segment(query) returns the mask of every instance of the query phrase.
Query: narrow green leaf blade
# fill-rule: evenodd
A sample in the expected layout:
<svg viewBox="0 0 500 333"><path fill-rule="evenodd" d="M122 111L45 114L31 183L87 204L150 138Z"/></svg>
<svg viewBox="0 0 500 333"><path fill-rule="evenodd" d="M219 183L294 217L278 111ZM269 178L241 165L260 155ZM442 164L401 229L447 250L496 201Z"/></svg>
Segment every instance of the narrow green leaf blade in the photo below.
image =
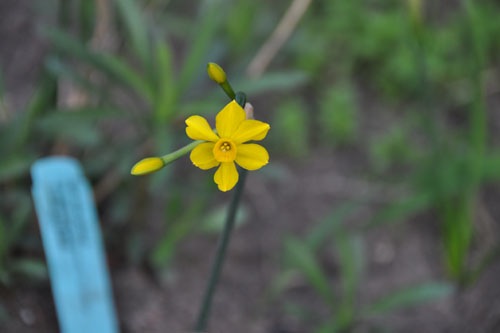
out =
<svg viewBox="0 0 500 333"><path fill-rule="evenodd" d="M238 90L243 91L249 95L254 95L271 91L280 91L292 89L307 83L309 76L305 72L297 71L288 71L286 72L277 72L264 74L263 76L258 79L254 80L245 79L245 80L234 81L234 86L238 88Z"/></svg>
<svg viewBox="0 0 500 333"><path fill-rule="evenodd" d="M359 204L355 203L345 203L339 207L334 209L332 213L330 214L319 223L314 228L308 235L306 240L308 244L312 249L317 250L326 242L328 238L333 236L335 232L339 229L343 221L350 215L354 213L357 208L358 208Z"/></svg>
<svg viewBox="0 0 500 333"><path fill-rule="evenodd" d="M34 156L21 154L11 154L13 155L4 156L0 163L0 181L11 180L18 179L16 178L27 176L29 172L29 169L32 163L35 159Z"/></svg>
<svg viewBox="0 0 500 333"><path fill-rule="evenodd" d="M11 271L15 274L19 274L20 275L25 276L31 279L44 280L48 278L48 271L46 265L43 261L36 259L18 259L13 262L10 267Z"/></svg>
<svg viewBox="0 0 500 333"><path fill-rule="evenodd" d="M406 307L414 306L450 295L454 289L452 285L448 283L432 282L410 287L404 288L381 298L374 303L363 312L370 315L380 315Z"/></svg>
<svg viewBox="0 0 500 333"><path fill-rule="evenodd" d="M180 74L178 86L180 91L185 91L189 86L193 80L194 76L198 73L202 73L209 60L206 58L219 24L220 18L218 11L220 11L220 3L217 1L206 1L205 6L200 6L198 25L192 30L193 36L191 46L186 59L184 63Z"/></svg>
<svg viewBox="0 0 500 333"><path fill-rule="evenodd" d="M428 208L431 204L432 199L430 194L424 193L418 193L406 198L405 198L390 204L376 213L366 227L370 228L385 224L395 223L399 221L404 221L405 218L411 215Z"/></svg>
<svg viewBox="0 0 500 333"><path fill-rule="evenodd" d="M500 180L500 151L491 152L484 158L482 168L483 168L482 173L482 177L484 181L496 181Z"/></svg>
<svg viewBox="0 0 500 333"><path fill-rule="evenodd" d="M91 52L82 44L66 33L55 29L50 29L45 32L46 36L50 39L54 47L61 52L75 57L93 66L104 73L110 78L119 83L125 84L134 89L140 95L150 102L153 97L152 89L148 82L142 78L139 74L128 65L120 59L109 54Z"/></svg>
<svg viewBox="0 0 500 333"><path fill-rule="evenodd" d="M212 233L219 234L223 229L225 224L225 220L227 213L229 205L224 205L217 207L210 211L206 215L201 222L198 230L205 233ZM247 208L242 204L238 209L235 219L235 229L241 226L246 222L248 214Z"/></svg>
<svg viewBox="0 0 500 333"><path fill-rule="evenodd" d="M285 240L285 256L290 266L297 269L301 272L311 285L325 301L328 304L332 307L334 306L333 290L331 288L326 274L321 267L314 254L306 244L293 237L290 237Z"/></svg>
<svg viewBox="0 0 500 333"><path fill-rule="evenodd" d="M362 274L365 260L363 251L364 251L362 236L346 231L341 231L336 234L334 244L336 248L337 256L339 261L342 289L342 299L337 310L337 318L336 323L343 328L351 326L354 319L356 308L355 300Z"/></svg>
<svg viewBox="0 0 500 333"><path fill-rule="evenodd" d="M175 82L175 74L173 69L172 56L171 51L167 44L161 42L156 44L155 51L156 49L155 57L156 61L155 70L157 77L157 81L154 107L156 120L161 124L165 124L169 120L176 110L176 99L177 101L179 91Z"/></svg>
<svg viewBox="0 0 500 333"><path fill-rule="evenodd" d="M122 19L125 24L128 34L130 35L131 43L135 52L141 60L144 66L148 66L150 62L150 47L147 30L147 26L142 16L142 11L138 4L138 2L134 0L117 0L115 2Z"/></svg>
<svg viewBox="0 0 500 333"><path fill-rule="evenodd" d="M102 140L102 135L96 126L97 121L104 119L114 117L123 113L110 108L99 108L86 107L73 110L61 110L58 112L52 112L37 122L37 129L46 135L53 138L64 137L72 141L77 144L88 146L99 144Z"/></svg>

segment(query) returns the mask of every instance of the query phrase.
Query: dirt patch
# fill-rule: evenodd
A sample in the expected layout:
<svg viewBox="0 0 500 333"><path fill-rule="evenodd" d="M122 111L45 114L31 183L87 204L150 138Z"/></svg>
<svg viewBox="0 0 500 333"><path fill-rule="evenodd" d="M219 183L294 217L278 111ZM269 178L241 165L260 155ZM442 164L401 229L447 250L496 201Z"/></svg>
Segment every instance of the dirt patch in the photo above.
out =
<svg viewBox="0 0 500 333"><path fill-rule="evenodd" d="M0 4L0 70L2 71L6 94L7 103L11 112L22 109L26 104L33 91L37 77L38 77L47 47L47 43L41 38L39 32L40 16L36 15L32 0L2 0Z"/></svg>

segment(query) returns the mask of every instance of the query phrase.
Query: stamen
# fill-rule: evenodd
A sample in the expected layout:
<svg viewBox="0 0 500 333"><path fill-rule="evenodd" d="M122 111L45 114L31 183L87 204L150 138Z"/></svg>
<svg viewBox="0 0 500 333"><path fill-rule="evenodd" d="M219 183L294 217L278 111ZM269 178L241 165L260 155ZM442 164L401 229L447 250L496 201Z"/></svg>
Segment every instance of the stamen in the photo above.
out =
<svg viewBox="0 0 500 333"><path fill-rule="evenodd" d="M220 150L224 152L227 152L231 150L231 146L229 142L223 142L220 146Z"/></svg>
<svg viewBox="0 0 500 333"><path fill-rule="evenodd" d="M235 160L237 151L237 146L229 139L220 139L215 145L213 149L213 153L216 160L220 162L230 162Z"/></svg>

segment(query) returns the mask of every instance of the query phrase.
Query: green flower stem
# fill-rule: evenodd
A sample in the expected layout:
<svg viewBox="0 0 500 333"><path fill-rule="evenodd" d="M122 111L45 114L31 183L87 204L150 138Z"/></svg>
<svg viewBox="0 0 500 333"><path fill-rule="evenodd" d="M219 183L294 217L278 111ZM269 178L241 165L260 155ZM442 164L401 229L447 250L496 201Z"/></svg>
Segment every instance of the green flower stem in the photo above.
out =
<svg viewBox="0 0 500 333"><path fill-rule="evenodd" d="M236 218L236 214L243 191L248 170L240 169L239 175L239 180L236 186L234 194L229 207L223 231L219 241L211 273L207 285L201 306L199 310L198 317L195 326L195 332L200 333L205 332L208 322L214 293L216 289L224 261L227 249L230 239L231 232L234 226ZM246 101L246 97L244 93L239 92L236 100L243 108ZM232 93L232 97L226 92L231 99L235 99L236 94Z"/></svg>
<svg viewBox="0 0 500 333"><path fill-rule="evenodd" d="M235 93L232 87L228 81L227 80L220 84L220 86L224 91L228 97L232 100L235 98ZM243 105L242 107L244 107Z"/></svg>
<svg viewBox="0 0 500 333"><path fill-rule="evenodd" d="M185 155L195 148L198 145L203 142L205 141L201 140L197 140L173 152L160 157L166 165Z"/></svg>
<svg viewBox="0 0 500 333"><path fill-rule="evenodd" d="M235 189L234 195L230 204L223 231L219 241L215 258L210 276L199 312L195 327L195 332L200 333L205 332L208 322L214 293L216 289L224 261L227 248L230 238L231 232L234 226L236 214L243 191L247 173L248 170L240 169L240 177Z"/></svg>

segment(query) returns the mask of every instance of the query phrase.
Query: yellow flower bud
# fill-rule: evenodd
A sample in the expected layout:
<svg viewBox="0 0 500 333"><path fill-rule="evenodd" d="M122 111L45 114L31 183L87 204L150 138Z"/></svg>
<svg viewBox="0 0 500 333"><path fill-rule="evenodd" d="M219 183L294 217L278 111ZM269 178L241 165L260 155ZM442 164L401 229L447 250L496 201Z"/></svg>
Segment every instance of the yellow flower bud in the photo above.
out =
<svg viewBox="0 0 500 333"><path fill-rule="evenodd" d="M140 161L134 165L131 171L131 174L137 176L149 174L157 171L164 167L165 165L164 161L161 158L157 157L150 157L144 159Z"/></svg>
<svg viewBox="0 0 500 333"><path fill-rule="evenodd" d="M224 71L218 64L210 62L209 64L208 62L207 68L208 76L214 81L219 84L222 84L227 81L226 73Z"/></svg>

